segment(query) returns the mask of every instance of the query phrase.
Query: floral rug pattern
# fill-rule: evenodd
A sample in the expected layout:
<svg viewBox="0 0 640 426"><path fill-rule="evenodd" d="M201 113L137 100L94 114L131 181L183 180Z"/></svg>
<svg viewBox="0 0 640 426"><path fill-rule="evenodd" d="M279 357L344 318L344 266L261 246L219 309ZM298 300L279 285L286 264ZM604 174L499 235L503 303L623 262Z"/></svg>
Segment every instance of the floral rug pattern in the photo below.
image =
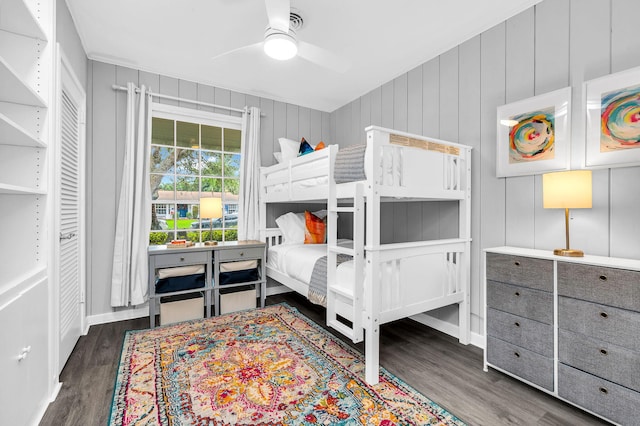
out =
<svg viewBox="0 0 640 426"><path fill-rule="evenodd" d="M380 383L371 387L364 380L364 363L363 356L287 305L279 305L146 330L126 332L112 402L110 425L312 425L317 424L364 425L465 425L462 421L417 392L384 369L380 369Z"/></svg>

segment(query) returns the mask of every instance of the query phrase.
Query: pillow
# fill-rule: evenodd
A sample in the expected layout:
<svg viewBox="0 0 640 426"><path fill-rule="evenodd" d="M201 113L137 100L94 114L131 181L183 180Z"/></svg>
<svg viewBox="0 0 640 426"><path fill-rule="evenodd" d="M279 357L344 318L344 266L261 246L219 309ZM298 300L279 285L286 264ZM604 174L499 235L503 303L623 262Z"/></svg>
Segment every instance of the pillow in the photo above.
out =
<svg viewBox="0 0 640 426"><path fill-rule="evenodd" d="M321 149L325 148L325 145L323 141L321 141L315 146L314 150L317 151L321 150Z"/></svg>
<svg viewBox="0 0 640 426"><path fill-rule="evenodd" d="M325 219L322 219L312 213L306 210L304 214L305 218L305 223L304 244L321 244L325 243L326 237L326 223Z"/></svg>
<svg viewBox="0 0 640 426"><path fill-rule="evenodd" d="M305 218L305 213L294 213L290 212L282 215L276 219L276 223L283 235L284 239L284 244L303 244L305 240L305 233L306 229ZM327 218L327 210L320 210L313 212L313 215L321 219Z"/></svg>
<svg viewBox="0 0 640 426"><path fill-rule="evenodd" d="M279 138L280 149L282 156L282 162L286 162L297 157L300 146L300 143L286 138Z"/></svg>
<svg viewBox="0 0 640 426"><path fill-rule="evenodd" d="M304 215L290 212L280 216L276 219L276 223L283 235L284 239L284 244L303 244L305 237L305 228Z"/></svg>
<svg viewBox="0 0 640 426"><path fill-rule="evenodd" d="M282 161L282 153L280 152L275 152L273 153L275 160L276 158L277 163L281 163Z"/></svg>
<svg viewBox="0 0 640 426"><path fill-rule="evenodd" d="M301 156L309 153L314 152L314 148L306 141L304 137L301 140L299 147L298 156Z"/></svg>

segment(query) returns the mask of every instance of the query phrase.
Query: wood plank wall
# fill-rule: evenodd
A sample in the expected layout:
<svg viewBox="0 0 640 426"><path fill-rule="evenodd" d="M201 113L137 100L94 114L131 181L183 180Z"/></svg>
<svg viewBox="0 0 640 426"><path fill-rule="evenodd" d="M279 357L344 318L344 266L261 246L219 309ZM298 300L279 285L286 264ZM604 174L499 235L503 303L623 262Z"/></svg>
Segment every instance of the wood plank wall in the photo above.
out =
<svg viewBox="0 0 640 426"><path fill-rule="evenodd" d="M245 105L261 107L261 156L263 165L274 164L273 151L280 151L276 138L283 136L296 140L305 137L311 144L323 140L328 143L331 133L330 113L215 87L95 61L89 61L88 79L87 138L87 228L88 253L87 258L87 315L92 316L111 313L110 300L113 245L118 198L122 174L125 134L126 92L112 90L112 84L124 86L129 82L150 87L152 92L242 109ZM163 103L212 111L213 107L197 107L192 104L168 100L159 100ZM215 109L218 114L231 114L225 109Z"/></svg>
<svg viewBox="0 0 640 426"><path fill-rule="evenodd" d="M332 113L334 141L342 146L365 142L364 128L371 123L470 145L474 148L472 154L472 332L483 334L482 249L494 246L509 245L542 249L564 247L564 223L562 211L542 209L541 176L525 176L499 179L495 177L496 137L496 108L501 105L568 86L572 86L571 168L582 168L585 141L582 85L584 81L640 65L640 40L637 36L636 22L640 12L640 3L636 0L546 0L360 97ZM571 244L589 254L640 259L640 222L634 218L640 206L640 167L594 170L593 209L572 211ZM389 204L382 212L383 223L391 225L383 228L383 241L398 241L412 234L424 237L443 236L456 232L455 206L443 204ZM457 309L445 309L433 314L437 318L457 324Z"/></svg>

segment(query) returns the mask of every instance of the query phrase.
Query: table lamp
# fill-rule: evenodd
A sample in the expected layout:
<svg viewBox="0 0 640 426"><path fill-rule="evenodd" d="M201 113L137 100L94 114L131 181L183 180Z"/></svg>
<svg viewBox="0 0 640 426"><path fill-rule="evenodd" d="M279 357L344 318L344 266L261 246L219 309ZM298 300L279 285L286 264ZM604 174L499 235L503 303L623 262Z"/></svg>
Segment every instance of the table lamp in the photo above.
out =
<svg viewBox="0 0 640 426"><path fill-rule="evenodd" d="M592 208L592 172L589 170L577 170L572 171L549 173L543 175L543 208L565 208L566 248L553 250L555 255L574 257L581 257L585 254L580 250L570 249L569 238L569 208Z"/></svg>
<svg viewBox="0 0 640 426"><path fill-rule="evenodd" d="M206 197L208 198L200 198L200 218L208 218L210 222L210 229L209 240L205 241L205 245L217 245L217 241L213 241L213 220L217 219L222 217L222 203L221 198Z"/></svg>

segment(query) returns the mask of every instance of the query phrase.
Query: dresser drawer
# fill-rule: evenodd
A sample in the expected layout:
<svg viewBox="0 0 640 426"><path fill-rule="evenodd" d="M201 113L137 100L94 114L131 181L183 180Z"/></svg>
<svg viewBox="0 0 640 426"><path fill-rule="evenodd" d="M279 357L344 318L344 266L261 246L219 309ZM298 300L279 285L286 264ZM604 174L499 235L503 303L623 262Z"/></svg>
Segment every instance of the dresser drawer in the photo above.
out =
<svg viewBox="0 0 640 426"><path fill-rule="evenodd" d="M218 250L215 254L220 261L224 261L248 259L262 258L264 254L264 247L254 247L244 248L238 247L231 249L224 249Z"/></svg>
<svg viewBox="0 0 640 426"><path fill-rule="evenodd" d="M558 371L558 392L559 396L591 411L622 425L636 425L640 415L640 393L560 363Z"/></svg>
<svg viewBox="0 0 640 426"><path fill-rule="evenodd" d="M579 333L636 351L640 353L640 313L627 310L560 296L558 300L558 326L563 329Z"/></svg>
<svg viewBox="0 0 640 426"><path fill-rule="evenodd" d="M549 358L553 357L553 327L550 325L490 308L487 311L487 334L540 354Z"/></svg>
<svg viewBox="0 0 640 426"><path fill-rule="evenodd" d="M640 392L640 353L633 351L608 343L587 337L583 335L560 329L558 340L559 361L563 363L635 390Z"/></svg>
<svg viewBox="0 0 640 426"><path fill-rule="evenodd" d="M207 264L208 252L192 252L190 253L182 252L180 253L165 253L157 255L154 255L156 268L198 264Z"/></svg>
<svg viewBox="0 0 640 426"><path fill-rule="evenodd" d="M492 308L548 324L553 324L553 294L543 291L492 281L487 281L487 305Z"/></svg>
<svg viewBox="0 0 640 426"><path fill-rule="evenodd" d="M558 274L558 294L607 305L619 307L640 312L640 272L621 269L611 268L589 265L576 264L564 262L558 262L557 270Z"/></svg>
<svg viewBox="0 0 640 426"><path fill-rule="evenodd" d="M554 367L552 358L548 358L536 353L493 337L489 336L487 339L487 360L490 364L516 375L521 378L553 392Z"/></svg>
<svg viewBox="0 0 640 426"><path fill-rule="evenodd" d="M492 253L486 253L486 276L488 280L498 281L551 292L553 291L553 261L517 256Z"/></svg>

